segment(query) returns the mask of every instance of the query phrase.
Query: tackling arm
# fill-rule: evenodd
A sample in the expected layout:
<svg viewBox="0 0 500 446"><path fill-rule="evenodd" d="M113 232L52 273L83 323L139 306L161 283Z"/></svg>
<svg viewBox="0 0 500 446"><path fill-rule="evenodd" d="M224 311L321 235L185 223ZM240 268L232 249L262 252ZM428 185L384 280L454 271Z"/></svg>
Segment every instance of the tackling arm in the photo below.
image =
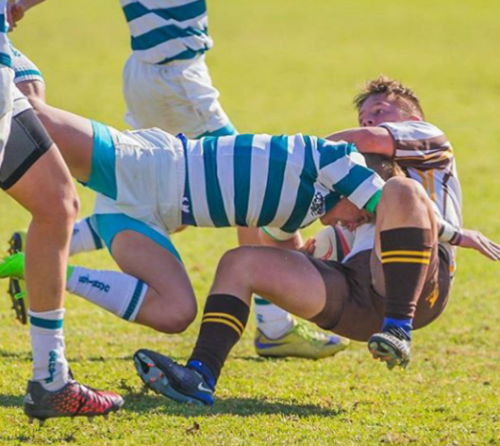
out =
<svg viewBox="0 0 500 446"><path fill-rule="evenodd" d="M363 153L375 153L388 156L393 157L395 152L394 141L389 131L383 127L360 127L346 130L334 133L326 137L327 140L335 142L342 141L355 144L359 151Z"/></svg>

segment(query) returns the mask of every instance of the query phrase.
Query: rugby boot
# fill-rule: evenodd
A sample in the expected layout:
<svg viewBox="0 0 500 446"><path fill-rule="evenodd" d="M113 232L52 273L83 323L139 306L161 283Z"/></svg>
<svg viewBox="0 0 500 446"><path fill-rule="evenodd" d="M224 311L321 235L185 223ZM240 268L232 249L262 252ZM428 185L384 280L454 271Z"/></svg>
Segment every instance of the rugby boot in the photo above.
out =
<svg viewBox="0 0 500 446"><path fill-rule="evenodd" d="M136 369L141 379L147 387L157 393L161 394L174 401L181 403L187 403L199 405L214 405L214 389L199 372L189 367L180 365L166 356L160 354L146 349L140 349L134 355L134 361Z"/></svg>
<svg viewBox="0 0 500 446"><path fill-rule="evenodd" d="M386 363L389 370L392 370L394 367L399 366L403 368L406 368L410 360L410 354L411 340L406 331L399 327L393 326L389 326L384 331L375 334L371 336L368 342L368 348L374 358Z"/></svg>
<svg viewBox="0 0 500 446"><path fill-rule="evenodd" d="M319 359L335 355L348 347L349 343L348 339L332 334L327 334L310 327L307 323L300 321L294 321L293 327L282 336L276 339L268 338L264 333L257 329L257 333L254 342L255 349L258 355L264 357L296 357L310 359Z"/></svg>
<svg viewBox="0 0 500 446"><path fill-rule="evenodd" d="M28 310L26 289L24 280L17 278L10 278L8 285L8 293L12 302L12 307L15 312L17 319L23 324L27 324L27 308ZM9 254L13 254L24 251L26 242L26 231L21 230L14 232L9 242Z"/></svg>
<svg viewBox="0 0 500 446"><path fill-rule="evenodd" d="M39 420L41 425L46 420L50 418L67 417L90 417L106 415L112 412L118 411L124 404L123 398L119 395L112 392L95 390L79 383L76 381L72 380L59 390L55 391L49 391L44 388L41 383L33 381L29 381L24 401L24 412L29 418L31 423L34 419Z"/></svg>

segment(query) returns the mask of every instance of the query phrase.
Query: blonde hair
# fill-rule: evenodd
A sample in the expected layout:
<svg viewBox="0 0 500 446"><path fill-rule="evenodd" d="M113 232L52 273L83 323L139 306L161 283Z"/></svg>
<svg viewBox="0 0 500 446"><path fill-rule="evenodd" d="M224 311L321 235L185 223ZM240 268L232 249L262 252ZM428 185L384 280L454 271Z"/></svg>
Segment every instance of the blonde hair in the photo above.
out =
<svg viewBox="0 0 500 446"><path fill-rule="evenodd" d="M388 96L394 96L400 104L402 110L411 115L416 113L424 120L424 114L418 98L411 88L405 86L400 82L390 78L384 75L380 75L378 78L368 81L361 90L355 97L353 102L359 113L366 100L371 96L381 94Z"/></svg>

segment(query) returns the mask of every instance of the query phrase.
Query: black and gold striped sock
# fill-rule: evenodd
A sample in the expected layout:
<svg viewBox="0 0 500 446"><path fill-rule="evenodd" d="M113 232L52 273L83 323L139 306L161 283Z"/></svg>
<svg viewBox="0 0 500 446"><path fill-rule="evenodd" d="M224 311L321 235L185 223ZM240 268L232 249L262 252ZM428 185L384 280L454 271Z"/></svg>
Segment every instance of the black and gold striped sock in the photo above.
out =
<svg viewBox="0 0 500 446"><path fill-rule="evenodd" d="M205 307L201 326L196 345L188 362L199 361L208 366L217 381L224 363L228 356L230 351L240 338L243 333L248 319L249 311L249 306L235 296L222 294L213 294L208 297Z"/></svg>
<svg viewBox="0 0 500 446"><path fill-rule="evenodd" d="M431 229L411 228L398 228L380 232L381 248L381 257L386 289L386 300L385 317L397 319L409 319L413 318L418 300L422 292L429 264L431 259L433 242Z"/></svg>

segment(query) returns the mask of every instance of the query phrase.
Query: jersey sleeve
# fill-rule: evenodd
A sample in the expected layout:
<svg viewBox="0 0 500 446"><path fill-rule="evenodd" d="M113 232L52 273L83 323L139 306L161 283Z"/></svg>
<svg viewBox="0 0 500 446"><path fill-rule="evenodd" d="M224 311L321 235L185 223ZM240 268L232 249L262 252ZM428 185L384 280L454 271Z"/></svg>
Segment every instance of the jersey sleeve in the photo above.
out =
<svg viewBox="0 0 500 446"><path fill-rule="evenodd" d="M318 181L329 190L338 194L348 199L360 209L365 208L370 212L374 212L379 200L382 187L385 183L380 176L367 167L363 155L359 153L355 145L344 142L331 142L318 138L319 166Z"/></svg>
<svg viewBox="0 0 500 446"><path fill-rule="evenodd" d="M394 141L395 147L394 159L402 168L409 167L421 170L440 169L444 168L452 162L453 154L452 147L446 136L440 129L429 123L421 121L405 121L407 122L385 123L380 125L389 131Z"/></svg>

